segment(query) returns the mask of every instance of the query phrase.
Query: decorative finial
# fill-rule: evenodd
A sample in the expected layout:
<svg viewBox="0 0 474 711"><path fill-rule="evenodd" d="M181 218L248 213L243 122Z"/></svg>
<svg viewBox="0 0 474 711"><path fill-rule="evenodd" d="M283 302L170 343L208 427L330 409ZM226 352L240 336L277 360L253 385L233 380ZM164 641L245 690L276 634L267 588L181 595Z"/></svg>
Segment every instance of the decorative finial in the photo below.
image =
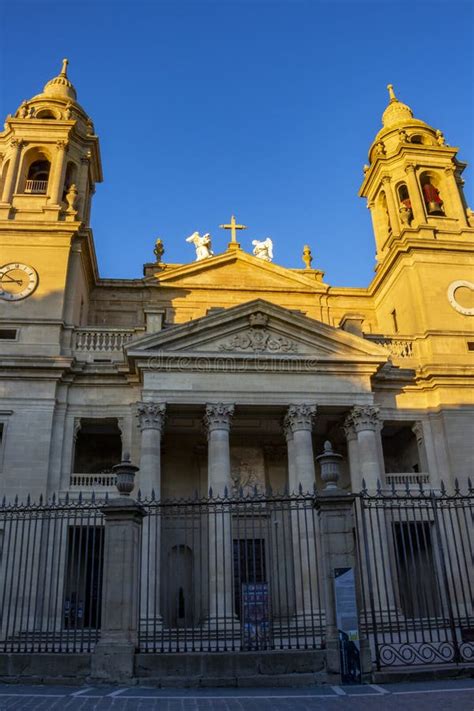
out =
<svg viewBox="0 0 474 711"><path fill-rule="evenodd" d="M394 92L393 86L392 84L388 84L387 87L389 94L390 101L397 101L397 99Z"/></svg>
<svg viewBox="0 0 474 711"><path fill-rule="evenodd" d="M157 238L154 249L154 253L156 257L156 263L161 263L165 250L163 242L161 238Z"/></svg>
<svg viewBox="0 0 474 711"><path fill-rule="evenodd" d="M66 58L65 57L62 61L62 68L60 74L60 76L63 76L67 78L67 66L69 62L70 61Z"/></svg>
<svg viewBox="0 0 474 711"><path fill-rule="evenodd" d="M302 259L305 265L306 270L311 268L311 264L313 260L311 252L309 245L304 245Z"/></svg>

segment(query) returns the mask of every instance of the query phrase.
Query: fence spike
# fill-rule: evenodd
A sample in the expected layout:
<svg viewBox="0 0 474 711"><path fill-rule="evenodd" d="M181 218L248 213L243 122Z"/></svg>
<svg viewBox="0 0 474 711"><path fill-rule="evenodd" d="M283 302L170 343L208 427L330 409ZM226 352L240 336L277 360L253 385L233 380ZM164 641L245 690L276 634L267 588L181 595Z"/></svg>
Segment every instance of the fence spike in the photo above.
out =
<svg viewBox="0 0 474 711"><path fill-rule="evenodd" d="M81 492L80 490L78 499L79 503L82 503L82 490Z"/></svg>
<svg viewBox="0 0 474 711"><path fill-rule="evenodd" d="M228 498L228 489L227 485L225 485L224 490L224 498Z"/></svg>
<svg viewBox="0 0 474 711"><path fill-rule="evenodd" d="M138 501L140 501L142 497L141 489L139 487L138 491L137 496Z"/></svg>
<svg viewBox="0 0 474 711"><path fill-rule="evenodd" d="M469 476L467 481L468 483L468 490L469 494L471 494L473 489L472 484L471 478Z"/></svg>
<svg viewBox="0 0 474 711"><path fill-rule="evenodd" d="M18 495L15 496L14 505L17 506L18 506Z"/></svg>
<svg viewBox="0 0 474 711"><path fill-rule="evenodd" d="M151 491L151 500L154 501L155 501L156 496L154 486Z"/></svg>
<svg viewBox="0 0 474 711"><path fill-rule="evenodd" d="M253 493L256 498L258 495L258 490L257 485L254 485L254 488Z"/></svg>
<svg viewBox="0 0 474 711"><path fill-rule="evenodd" d="M405 482L405 491L408 497L410 494L410 489L408 479L406 479Z"/></svg>
<svg viewBox="0 0 474 711"><path fill-rule="evenodd" d="M4 495L2 499L2 507L5 507L6 505L6 496Z"/></svg>
<svg viewBox="0 0 474 711"><path fill-rule="evenodd" d="M239 488L239 497L242 498L243 498L244 495L243 490L242 484Z"/></svg>
<svg viewBox="0 0 474 711"><path fill-rule="evenodd" d="M212 487L213 486L209 487L209 498L213 499L213 491Z"/></svg>
<svg viewBox="0 0 474 711"><path fill-rule="evenodd" d="M298 486L298 492L300 496L301 494L302 496L303 492L301 481Z"/></svg>
<svg viewBox="0 0 474 711"><path fill-rule="evenodd" d="M396 492L395 483L393 479L392 478L391 485L391 494L394 496L396 496Z"/></svg>
<svg viewBox="0 0 474 711"><path fill-rule="evenodd" d="M442 495L446 495L446 487L444 481L445 480L441 480L440 485L441 493Z"/></svg>
<svg viewBox="0 0 474 711"><path fill-rule="evenodd" d="M94 502L95 502L96 496L95 497L95 492L93 489L91 496L91 501Z"/></svg>
<svg viewBox="0 0 474 711"><path fill-rule="evenodd" d="M56 494L57 493L53 492L52 499L52 504L54 505L56 502Z"/></svg>
<svg viewBox="0 0 474 711"><path fill-rule="evenodd" d="M29 493L28 492L27 499L27 506L30 506L31 504L31 498ZM40 507L42 504L42 495L40 495Z"/></svg>
<svg viewBox="0 0 474 711"><path fill-rule="evenodd" d="M367 494L367 489L366 482L365 478L362 478L362 492L363 494Z"/></svg>
<svg viewBox="0 0 474 711"><path fill-rule="evenodd" d="M459 482L458 478L455 478L454 483L454 488L455 494L459 494L460 493Z"/></svg>
<svg viewBox="0 0 474 711"><path fill-rule="evenodd" d="M105 501L108 502L109 498L109 494L106 490L105 495Z"/></svg>
<svg viewBox="0 0 474 711"><path fill-rule="evenodd" d="M68 504L69 502L69 492L66 492L65 499L65 503Z"/></svg>
<svg viewBox="0 0 474 711"><path fill-rule="evenodd" d="M419 489L420 495L424 495L423 483L420 477L419 484Z"/></svg>
<svg viewBox="0 0 474 711"><path fill-rule="evenodd" d="M379 478L377 478L376 489L377 494L379 497L382 493L382 489L381 482Z"/></svg>

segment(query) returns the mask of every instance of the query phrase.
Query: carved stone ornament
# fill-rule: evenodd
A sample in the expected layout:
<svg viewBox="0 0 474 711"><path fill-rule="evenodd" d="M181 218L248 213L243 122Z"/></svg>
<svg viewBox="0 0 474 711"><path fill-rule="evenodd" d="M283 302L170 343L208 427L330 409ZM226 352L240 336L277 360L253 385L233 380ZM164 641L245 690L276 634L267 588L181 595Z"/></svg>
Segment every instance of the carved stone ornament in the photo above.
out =
<svg viewBox="0 0 474 711"><path fill-rule="evenodd" d="M265 488L265 483L264 464L261 451L257 448L249 447L240 447L232 454L231 461L231 469L232 489L233 495L239 495L241 491L244 496L248 494L253 494L256 487L261 493Z"/></svg>
<svg viewBox="0 0 474 711"><path fill-rule="evenodd" d="M347 417L345 422L345 426L352 424L356 432L367 430L375 431L380 428L381 423L379 411L379 407L368 405L370 406L357 406L353 408L351 412Z"/></svg>
<svg viewBox="0 0 474 711"><path fill-rule="evenodd" d="M163 403L141 402L137 406L137 411L138 425L140 430L149 429L157 429L161 431L164 425L166 410L166 405Z"/></svg>
<svg viewBox="0 0 474 711"><path fill-rule="evenodd" d="M218 429L224 429L229 430L232 418L236 407L232 404L224 403L208 403L206 406L206 411L203 419L205 427L207 428L208 432Z"/></svg>
<svg viewBox="0 0 474 711"><path fill-rule="evenodd" d="M263 327L267 326L268 322L268 316L262 312L258 311L249 315L249 323L251 327Z"/></svg>
<svg viewBox="0 0 474 711"><path fill-rule="evenodd" d="M219 350L227 352L236 351L250 351L256 353L270 352L271 353L293 353L297 352L298 348L297 344L289 338L274 335L264 328L258 327L251 327L251 328L234 336L228 341L219 345Z"/></svg>
<svg viewBox="0 0 474 711"><path fill-rule="evenodd" d="M415 422L411 429L415 436L417 441L418 446L419 445L423 444L424 440L423 426L422 422L418 421L416 422Z"/></svg>
<svg viewBox="0 0 474 711"><path fill-rule="evenodd" d="M284 428L289 428L292 433L299 430L303 430L312 431L313 423L316 415L317 409L316 405L302 404L290 405L284 419Z"/></svg>

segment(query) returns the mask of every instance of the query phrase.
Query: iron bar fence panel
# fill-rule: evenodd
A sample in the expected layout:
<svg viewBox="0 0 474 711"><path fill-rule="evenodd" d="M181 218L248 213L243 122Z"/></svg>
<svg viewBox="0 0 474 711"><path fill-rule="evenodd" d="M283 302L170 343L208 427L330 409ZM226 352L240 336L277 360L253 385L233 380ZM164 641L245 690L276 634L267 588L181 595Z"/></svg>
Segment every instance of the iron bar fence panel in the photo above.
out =
<svg viewBox="0 0 474 711"><path fill-rule="evenodd" d="M355 527L361 586L361 603L360 620L361 632L369 638L377 668L396 666L469 663L474 661L474 519L473 515L474 493L470 484L466 493L462 494L456 482L454 493L448 494L443 486L439 492L420 486L419 490L383 491L379 488L376 493L370 494L365 490L357 497L355 509Z"/></svg>
<svg viewBox="0 0 474 711"><path fill-rule="evenodd" d="M205 652L280 649L320 649L324 643L324 614L321 602L322 577L317 514L314 507L315 495L261 494L256 491L246 495L201 498L174 500L141 500L147 514L143 524L143 555L141 569L139 648L145 652Z"/></svg>
<svg viewBox="0 0 474 711"><path fill-rule="evenodd" d="M101 509L104 504L93 500L58 501L54 498L48 502L33 503L28 499L26 503L15 502L9 505L4 501L0 507L0 652L29 652L91 652L99 638L103 561L104 520Z"/></svg>

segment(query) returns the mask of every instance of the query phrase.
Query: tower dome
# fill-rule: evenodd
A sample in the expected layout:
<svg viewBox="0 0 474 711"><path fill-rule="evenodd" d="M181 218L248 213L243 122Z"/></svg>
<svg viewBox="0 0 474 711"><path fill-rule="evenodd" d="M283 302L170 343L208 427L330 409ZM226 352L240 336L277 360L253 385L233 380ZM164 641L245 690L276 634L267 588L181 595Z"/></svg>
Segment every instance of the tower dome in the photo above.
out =
<svg viewBox="0 0 474 711"><path fill-rule="evenodd" d="M382 118L382 123L384 128L390 128L390 127L405 121L411 121L413 118L413 112L409 106L400 101L396 98L392 84L388 84L387 88L389 92L390 102L389 104L383 113Z"/></svg>
<svg viewBox="0 0 474 711"><path fill-rule="evenodd" d="M43 94L50 97L67 99L76 101L77 96L76 91L72 83L67 76L67 71L68 59L63 59L62 68L60 74L49 81L47 83L44 87Z"/></svg>

